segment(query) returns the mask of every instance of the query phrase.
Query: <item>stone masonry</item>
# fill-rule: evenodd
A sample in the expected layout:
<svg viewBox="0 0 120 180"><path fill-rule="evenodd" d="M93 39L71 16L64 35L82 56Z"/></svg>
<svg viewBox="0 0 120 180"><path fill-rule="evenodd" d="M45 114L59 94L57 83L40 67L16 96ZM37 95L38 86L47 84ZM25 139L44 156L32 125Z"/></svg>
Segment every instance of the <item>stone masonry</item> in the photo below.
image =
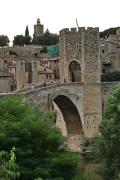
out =
<svg viewBox="0 0 120 180"><path fill-rule="evenodd" d="M61 63L60 74L61 82L70 82L71 78L70 77L69 66L72 61L74 61L78 63L80 67L80 69L79 73L81 77L81 81L83 84L83 101L84 125L84 133L86 137L91 137L91 134L94 134L94 136L98 135L98 127L102 117L102 112L101 93L101 89L100 85L98 85L100 82L100 58L99 37L99 29L97 28L92 28L90 27L86 29L83 27L77 29L76 31L76 28L71 28L71 30L67 29L64 29L60 31L60 51ZM97 132L95 133L92 132Z"/></svg>

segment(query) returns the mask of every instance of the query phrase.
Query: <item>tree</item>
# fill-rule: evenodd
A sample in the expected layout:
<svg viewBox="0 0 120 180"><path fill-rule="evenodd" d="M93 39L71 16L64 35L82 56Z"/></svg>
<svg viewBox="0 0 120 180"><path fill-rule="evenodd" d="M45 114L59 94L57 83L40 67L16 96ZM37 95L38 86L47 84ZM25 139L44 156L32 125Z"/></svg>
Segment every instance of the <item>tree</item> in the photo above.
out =
<svg viewBox="0 0 120 180"><path fill-rule="evenodd" d="M28 26L26 26L25 33L25 37L28 37L29 35L29 31Z"/></svg>
<svg viewBox="0 0 120 180"><path fill-rule="evenodd" d="M29 36L25 36L24 39L24 44L26 45L30 45L31 43L31 37Z"/></svg>
<svg viewBox="0 0 120 180"><path fill-rule="evenodd" d="M116 30L120 27L116 27L114 28L110 28L105 30L101 32L100 33L100 38L106 38L107 36L107 38L111 35L116 35Z"/></svg>
<svg viewBox="0 0 120 180"><path fill-rule="evenodd" d="M119 86L112 92L108 99L108 101L105 110L102 122L100 127L100 131L101 135L99 141L99 146L102 157L105 159L105 163L106 167L105 168L105 175L106 173L105 179L108 180L113 180L118 173L118 172L120 168L120 86Z"/></svg>
<svg viewBox="0 0 120 180"><path fill-rule="evenodd" d="M18 167L15 162L16 160L14 151L16 150L13 148L12 149L9 156L8 155L5 151L0 151L0 179L3 180L11 180L15 179L14 180L19 178L20 174L18 170Z"/></svg>
<svg viewBox="0 0 120 180"><path fill-rule="evenodd" d="M9 40L8 36L4 35L0 35L0 47L8 46L10 41Z"/></svg>
<svg viewBox="0 0 120 180"><path fill-rule="evenodd" d="M24 36L22 35L18 35L14 37L13 43L14 47L15 45L24 46Z"/></svg>
<svg viewBox="0 0 120 180"><path fill-rule="evenodd" d="M73 153L69 153L64 151L63 146L64 139L59 131L54 124L55 120L52 114L53 113L40 111L38 108L27 104L22 97L14 96L14 98L11 96L5 97L1 100L0 105L0 123L1 121L0 130L0 149L3 149L5 151L9 151L14 145L16 148L16 153L17 161L16 161L19 166L20 170L20 180L32 180L36 178L40 177L44 179L52 179L60 177L66 180L71 180L75 172L74 170L77 164L78 160L78 156L74 155Z"/></svg>
<svg viewBox="0 0 120 180"><path fill-rule="evenodd" d="M24 39L24 44L26 45L30 45L31 43L31 37L29 35L29 30L27 25L26 27Z"/></svg>
<svg viewBox="0 0 120 180"><path fill-rule="evenodd" d="M59 42L59 36L56 34L54 34L50 33L48 29L47 29L43 35L39 37L33 37L33 44L45 45L45 46L58 44Z"/></svg>
<svg viewBox="0 0 120 180"><path fill-rule="evenodd" d="M14 46L17 45L21 46L28 45L31 43L31 37L29 36L18 35L14 37L13 44Z"/></svg>

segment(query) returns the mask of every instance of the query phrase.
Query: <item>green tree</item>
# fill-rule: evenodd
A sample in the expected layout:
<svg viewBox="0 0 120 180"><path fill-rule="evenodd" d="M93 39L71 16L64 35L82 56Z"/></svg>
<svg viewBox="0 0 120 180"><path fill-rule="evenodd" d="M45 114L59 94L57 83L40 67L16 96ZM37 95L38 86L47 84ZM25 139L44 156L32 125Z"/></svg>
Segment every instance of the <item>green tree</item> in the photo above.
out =
<svg viewBox="0 0 120 180"><path fill-rule="evenodd" d="M15 149L13 148L11 151L9 156L7 155L9 154L4 151L0 151L0 179L3 180L11 180L15 179L14 180L19 178L20 174L18 168L18 167L15 162L16 161L15 152L14 154Z"/></svg>
<svg viewBox="0 0 120 180"><path fill-rule="evenodd" d="M33 37L33 39L32 43L35 44L48 46L49 45L54 45L59 43L59 36L56 34L54 34L50 33L48 29L47 29L43 35L39 37Z"/></svg>
<svg viewBox="0 0 120 180"><path fill-rule="evenodd" d="M15 45L24 46L24 36L22 35L18 35L14 37L13 43L14 47Z"/></svg>
<svg viewBox="0 0 120 180"><path fill-rule="evenodd" d="M25 33L25 37L28 37L29 35L29 31L28 26L26 26Z"/></svg>
<svg viewBox="0 0 120 180"><path fill-rule="evenodd" d="M31 37L29 36L18 35L14 37L13 43L14 47L16 45L22 46L31 44Z"/></svg>
<svg viewBox="0 0 120 180"><path fill-rule="evenodd" d="M66 180L71 180L74 174L74 170L76 166L78 161L78 157L72 153L65 152L63 148L63 143L64 139L61 134L55 126L55 120L53 116L50 112L46 112L41 111L36 107L26 104L22 97L14 97L11 96L1 99L0 106L0 123L1 121L0 130L0 149L3 149L5 151L9 151L15 144L16 150L17 164L19 165L20 171L20 180L32 180L36 178L40 177L44 179L52 179L60 177Z"/></svg>
<svg viewBox="0 0 120 180"><path fill-rule="evenodd" d="M120 86L119 86L112 92L108 99L108 102L106 106L102 122L100 127L100 131L101 135L99 140L99 144L100 152L103 158L104 160L105 158L105 166L106 164L105 171L105 180L113 180L120 170Z"/></svg>
<svg viewBox="0 0 120 180"><path fill-rule="evenodd" d="M26 45L30 45L31 43L31 37L29 36L24 36L24 44Z"/></svg>
<svg viewBox="0 0 120 180"><path fill-rule="evenodd" d="M26 26L24 39L24 44L26 45L30 45L31 43L31 37L29 35L29 31L28 26Z"/></svg>
<svg viewBox="0 0 120 180"><path fill-rule="evenodd" d="M9 40L8 36L4 35L0 35L0 47L8 46L10 41Z"/></svg>
<svg viewBox="0 0 120 180"><path fill-rule="evenodd" d="M116 35L116 30L120 27L116 27L114 28L110 28L105 30L101 32L100 33L100 37L102 38L106 38L107 36L107 38L111 35Z"/></svg>

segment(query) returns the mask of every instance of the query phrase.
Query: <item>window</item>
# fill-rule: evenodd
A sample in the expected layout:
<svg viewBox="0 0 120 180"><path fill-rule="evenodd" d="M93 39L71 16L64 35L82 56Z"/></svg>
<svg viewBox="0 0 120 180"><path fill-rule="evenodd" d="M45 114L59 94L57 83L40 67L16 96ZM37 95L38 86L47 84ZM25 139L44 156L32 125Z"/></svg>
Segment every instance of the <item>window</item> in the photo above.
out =
<svg viewBox="0 0 120 180"><path fill-rule="evenodd" d="M79 44L76 44L76 49L79 49Z"/></svg>
<svg viewBox="0 0 120 180"><path fill-rule="evenodd" d="M49 79L53 78L52 77L52 75L49 75Z"/></svg>
<svg viewBox="0 0 120 180"><path fill-rule="evenodd" d="M105 69L102 69L102 73L105 73L106 72Z"/></svg>
<svg viewBox="0 0 120 180"><path fill-rule="evenodd" d="M104 53L104 49L102 49L102 53Z"/></svg>
<svg viewBox="0 0 120 180"><path fill-rule="evenodd" d="M46 75L46 79L48 79L48 75Z"/></svg>

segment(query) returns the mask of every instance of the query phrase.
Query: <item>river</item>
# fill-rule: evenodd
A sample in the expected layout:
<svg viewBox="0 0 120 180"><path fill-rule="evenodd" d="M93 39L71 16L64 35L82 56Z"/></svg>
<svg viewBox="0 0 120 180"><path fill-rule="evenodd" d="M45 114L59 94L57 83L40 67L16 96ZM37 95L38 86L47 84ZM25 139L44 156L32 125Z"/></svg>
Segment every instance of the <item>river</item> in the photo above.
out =
<svg viewBox="0 0 120 180"><path fill-rule="evenodd" d="M98 163L92 160L89 160L83 157L79 159L81 160L80 161L76 170L76 174L73 180L102 180L102 177L100 175L101 163Z"/></svg>

